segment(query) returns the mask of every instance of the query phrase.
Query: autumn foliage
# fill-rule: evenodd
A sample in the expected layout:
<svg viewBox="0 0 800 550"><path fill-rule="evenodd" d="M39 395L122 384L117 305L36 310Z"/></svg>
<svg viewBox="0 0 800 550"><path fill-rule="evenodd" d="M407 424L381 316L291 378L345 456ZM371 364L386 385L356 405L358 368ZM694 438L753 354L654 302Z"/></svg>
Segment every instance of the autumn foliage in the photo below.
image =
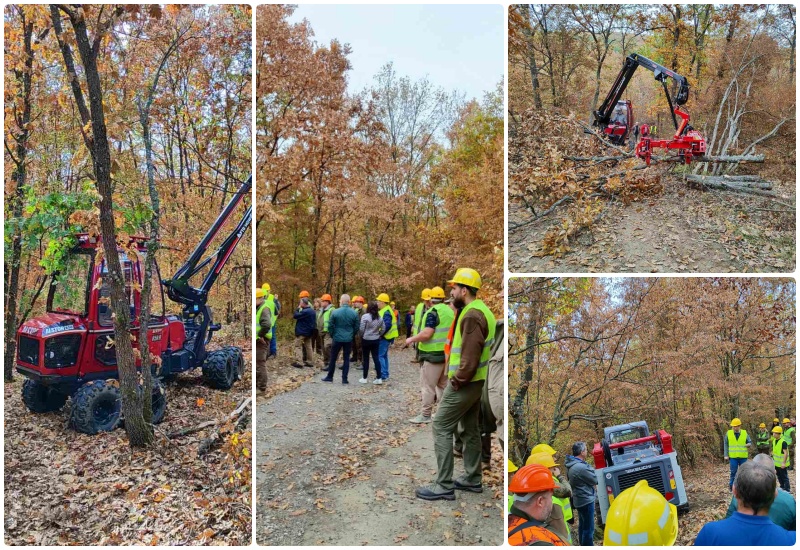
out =
<svg viewBox="0 0 800 550"><path fill-rule="evenodd" d="M511 279L509 291L509 380L510 456L515 462L526 457L534 445L545 441L565 453L575 441L587 441L590 446L601 439L603 427L635 420L646 420L651 428L662 428L673 435L680 462L687 465L722 458L722 439L731 419L739 416L749 433L756 433L758 424L791 415L796 408L795 383L796 321L794 280L778 279L686 278L610 279L586 278L556 278L548 279Z"/></svg>
<svg viewBox="0 0 800 550"><path fill-rule="evenodd" d="M497 295L502 286L503 200L503 119L500 87L481 101L465 101L456 93L448 93L424 79L416 82L397 74L389 62L376 77L374 88L357 93L347 88L349 46L343 43L317 44L309 21L288 22L294 8L282 5L259 6L256 35L258 210L257 229L258 279L269 282L277 293L295 296L303 288L314 294L351 292L370 298L387 291L403 307L417 302L421 288L443 284L458 266L469 266L481 271L485 286L484 298L499 307Z"/></svg>

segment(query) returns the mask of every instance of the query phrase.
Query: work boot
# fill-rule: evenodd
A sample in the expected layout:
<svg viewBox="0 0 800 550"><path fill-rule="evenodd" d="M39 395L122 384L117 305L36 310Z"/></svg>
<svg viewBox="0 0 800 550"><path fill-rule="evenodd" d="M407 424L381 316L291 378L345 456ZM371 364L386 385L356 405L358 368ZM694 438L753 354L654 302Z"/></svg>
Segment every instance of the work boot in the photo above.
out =
<svg viewBox="0 0 800 550"><path fill-rule="evenodd" d="M303 368L303 365L300 363L296 361L294 362L292 362L291 365L292 366L296 368Z"/></svg>
<svg viewBox="0 0 800 550"><path fill-rule="evenodd" d="M326 382L333 382L333 379L330 377L326 377L328 376L321 378L321 381Z"/></svg>
<svg viewBox="0 0 800 550"><path fill-rule="evenodd" d="M468 483L462 478L457 478L454 482L454 486L455 490L470 491L468 492L483 493L483 488L481 483L477 484L472 484Z"/></svg>
<svg viewBox="0 0 800 550"><path fill-rule="evenodd" d="M433 501L436 500L448 500L452 501L455 500L455 491L452 489L446 489L435 483L429 485L417 488L415 492L416 497L425 500Z"/></svg>
<svg viewBox="0 0 800 550"><path fill-rule="evenodd" d="M453 456L456 458L462 458L463 456L462 450L458 448L454 447L453 450Z"/></svg>
<svg viewBox="0 0 800 550"><path fill-rule="evenodd" d="M427 423L431 422L431 417L422 415L423 414L420 414L415 417L410 419L409 420L410 423L419 424Z"/></svg>

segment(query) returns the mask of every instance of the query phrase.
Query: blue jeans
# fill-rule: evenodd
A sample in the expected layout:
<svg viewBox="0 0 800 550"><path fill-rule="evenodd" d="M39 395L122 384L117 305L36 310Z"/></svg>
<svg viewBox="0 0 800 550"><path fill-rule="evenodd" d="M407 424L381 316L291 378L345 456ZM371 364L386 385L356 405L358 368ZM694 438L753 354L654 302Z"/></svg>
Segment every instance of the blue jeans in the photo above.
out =
<svg viewBox="0 0 800 550"><path fill-rule="evenodd" d="M730 470L730 475L729 490L731 490L739 466L747 461L747 458L729 458Z"/></svg>
<svg viewBox="0 0 800 550"><path fill-rule="evenodd" d="M275 333L275 326L273 325L271 329L272 336L270 340L270 349L269 354L273 356L277 355L277 345Z"/></svg>
<svg viewBox="0 0 800 550"><path fill-rule="evenodd" d="M593 546L594 524L594 501L588 504L577 508L579 524L578 531L578 536L579 546Z"/></svg>
<svg viewBox="0 0 800 550"><path fill-rule="evenodd" d="M389 363L388 352L389 348L394 341L394 339L386 339L382 337L379 342L379 347L378 354L380 362L381 368L381 378L384 380L388 380L389 376Z"/></svg>

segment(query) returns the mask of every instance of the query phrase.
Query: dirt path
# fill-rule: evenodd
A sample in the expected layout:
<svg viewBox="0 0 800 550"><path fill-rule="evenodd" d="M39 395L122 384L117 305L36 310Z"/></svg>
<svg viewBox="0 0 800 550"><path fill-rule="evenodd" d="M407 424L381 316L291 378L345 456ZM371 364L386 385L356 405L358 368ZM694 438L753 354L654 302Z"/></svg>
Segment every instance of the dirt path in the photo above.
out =
<svg viewBox="0 0 800 550"><path fill-rule="evenodd" d="M211 433L207 430L186 437L168 440L163 434L227 416L241 400L251 395L250 350L245 350L246 366L244 379L227 392L212 389L202 383L199 370L181 375L166 387L168 403L164 421L158 427L155 445L149 449L131 450L123 429L92 436L78 433L68 427L70 401L58 413L32 414L23 405L20 392L24 378L18 375L13 383L4 384L4 478L5 542L10 545L197 545L214 544L249 545L251 538L251 490L249 474L251 463L240 451L246 445L249 449L249 431L244 434L235 456L222 448L198 458L198 444Z"/></svg>
<svg viewBox="0 0 800 550"><path fill-rule="evenodd" d="M390 351L391 379L388 385L359 385L360 371L351 372L349 385L341 385L339 371L334 384L322 383L318 374L298 388L267 399L260 399L257 408L257 543L272 545L377 545L400 544L416 545L463 544L500 545L503 540L502 492L503 465L502 452L496 443L493 448L493 470L484 476L484 494L458 494L455 502L427 502L414 498L414 488L432 481L436 469L430 425L416 426L406 421L418 412L417 366L410 363L411 352L394 349ZM456 476L464 470L457 459Z"/></svg>
<svg viewBox="0 0 800 550"><path fill-rule="evenodd" d="M625 272L648 273L687 272L696 273L733 272L787 272L793 270L795 245L793 216L767 211L776 208L775 204L764 198L692 189L675 177L665 182L664 191L661 195L626 205L619 203L606 204L600 221L589 230L585 231L570 243L571 251L561 258L535 256L546 230L561 222L558 213L551 214L548 220L509 233L509 269L513 272ZM527 221L531 213L513 204L509 209L511 224Z"/></svg>

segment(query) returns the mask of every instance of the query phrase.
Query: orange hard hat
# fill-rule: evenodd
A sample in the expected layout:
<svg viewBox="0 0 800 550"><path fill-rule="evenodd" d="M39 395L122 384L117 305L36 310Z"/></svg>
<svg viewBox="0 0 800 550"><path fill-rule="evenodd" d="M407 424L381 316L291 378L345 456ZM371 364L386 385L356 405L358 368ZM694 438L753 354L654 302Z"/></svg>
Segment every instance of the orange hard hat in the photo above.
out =
<svg viewBox="0 0 800 550"><path fill-rule="evenodd" d="M533 493L544 491L550 491L556 488L552 474L548 468L539 464L529 464L519 469L516 473L510 484L508 489L510 493L522 494Z"/></svg>
<svg viewBox="0 0 800 550"><path fill-rule="evenodd" d="M331 302L333 301L331 295L329 294L324 294L321 296L321 300Z"/></svg>
<svg viewBox="0 0 800 550"><path fill-rule="evenodd" d="M302 290L299 295L299 298L308 298L310 297L310 293L306 290Z"/></svg>
<svg viewBox="0 0 800 550"><path fill-rule="evenodd" d="M353 299L354 304L356 302L363 303L361 304L365 303L365 299L361 296L359 295Z"/></svg>

